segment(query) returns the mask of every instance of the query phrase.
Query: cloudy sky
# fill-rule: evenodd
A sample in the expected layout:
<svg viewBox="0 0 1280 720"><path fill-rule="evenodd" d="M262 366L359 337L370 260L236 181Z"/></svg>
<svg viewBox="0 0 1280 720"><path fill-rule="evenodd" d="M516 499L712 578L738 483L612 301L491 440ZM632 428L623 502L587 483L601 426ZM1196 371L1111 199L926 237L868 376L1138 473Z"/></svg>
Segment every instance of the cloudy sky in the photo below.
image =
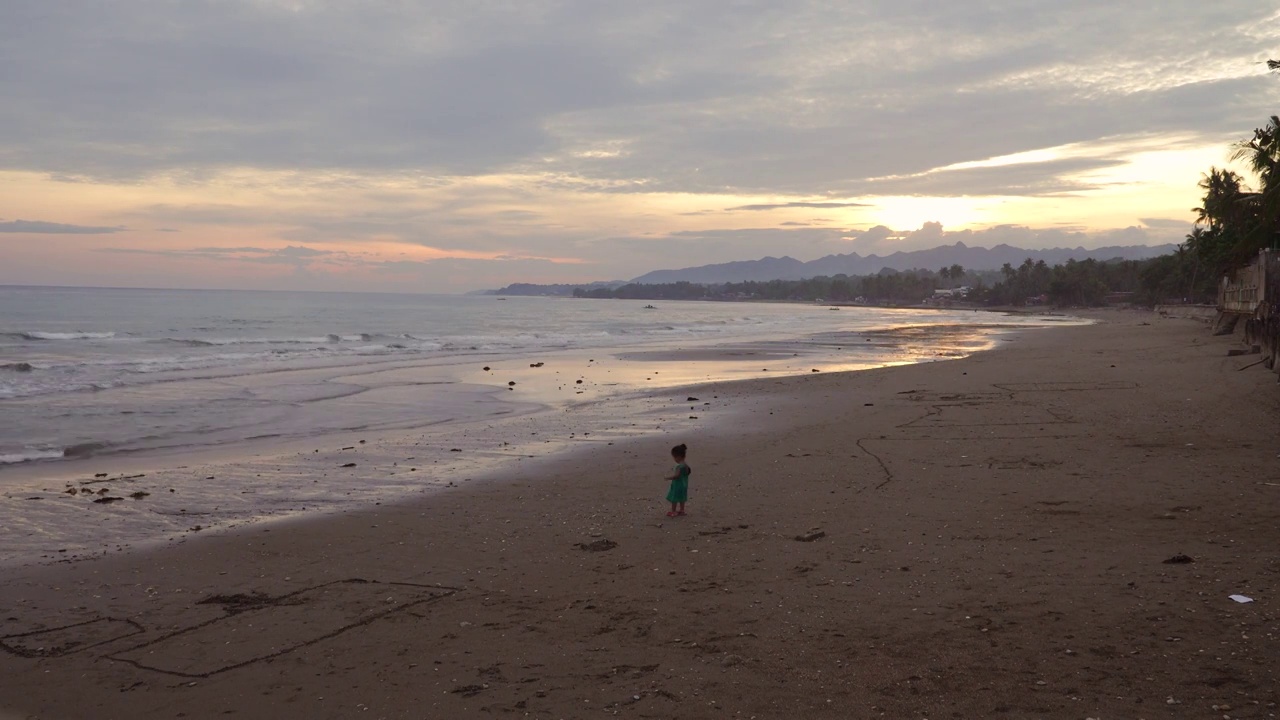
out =
<svg viewBox="0 0 1280 720"><path fill-rule="evenodd" d="M1227 147L1280 110L1280 79L1261 63L1280 54L1280 0L1077 0L874 0L578 1L96 0L16 1L0 3L0 283L455 292L516 282L572 282L633 277L649 270L786 254L806 261L830 253L880 253L956 241L1034 247L1178 242L1190 227L1200 173L1226 161Z"/></svg>

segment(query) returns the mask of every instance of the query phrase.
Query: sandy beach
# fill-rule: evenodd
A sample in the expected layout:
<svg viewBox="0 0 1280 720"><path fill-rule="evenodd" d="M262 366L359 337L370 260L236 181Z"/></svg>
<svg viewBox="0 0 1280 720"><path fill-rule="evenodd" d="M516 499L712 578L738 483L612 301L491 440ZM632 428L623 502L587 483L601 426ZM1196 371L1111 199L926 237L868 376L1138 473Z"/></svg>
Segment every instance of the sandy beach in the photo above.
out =
<svg viewBox="0 0 1280 720"><path fill-rule="evenodd" d="M668 428L639 439L595 442L422 498L304 521L250 526L168 547L10 570L0 591L0 715L18 718L591 718L1087 718L1276 717L1280 658L1275 598L1280 587L1275 374L1246 366L1258 356L1226 357L1239 338L1211 337L1203 322L1119 311L1098 314L1099 325L1025 331L991 351L959 360L866 371L723 383L663 394L625 420ZM664 517L668 447L687 442L693 469L688 517ZM725 421L680 423L691 414Z"/></svg>

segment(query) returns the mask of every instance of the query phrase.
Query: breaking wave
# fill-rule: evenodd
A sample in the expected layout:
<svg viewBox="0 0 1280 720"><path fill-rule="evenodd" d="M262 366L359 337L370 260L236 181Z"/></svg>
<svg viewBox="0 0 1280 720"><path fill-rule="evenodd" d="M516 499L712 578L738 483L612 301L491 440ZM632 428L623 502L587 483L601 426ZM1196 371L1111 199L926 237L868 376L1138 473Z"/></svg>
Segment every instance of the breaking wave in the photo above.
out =
<svg viewBox="0 0 1280 720"><path fill-rule="evenodd" d="M63 340L85 340L110 339L116 336L116 332L55 332L29 331L9 334L22 339L50 341Z"/></svg>

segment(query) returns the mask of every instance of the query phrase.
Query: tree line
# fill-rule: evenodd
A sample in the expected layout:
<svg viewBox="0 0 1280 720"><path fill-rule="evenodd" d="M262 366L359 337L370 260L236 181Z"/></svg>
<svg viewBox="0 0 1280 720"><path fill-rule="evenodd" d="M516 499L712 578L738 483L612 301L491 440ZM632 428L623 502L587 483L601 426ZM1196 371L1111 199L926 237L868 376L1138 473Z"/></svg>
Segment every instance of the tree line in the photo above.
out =
<svg viewBox="0 0 1280 720"><path fill-rule="evenodd" d="M1228 169L1213 167L1203 174L1199 186L1204 193L1200 207L1194 208L1197 218L1195 226L1175 255L1164 262L1170 273L1184 278L1196 297L1213 297L1219 279L1225 272L1250 262L1261 249L1275 248L1280 240L1280 116L1271 115L1263 127L1254 130L1253 136L1234 143L1231 148L1231 160L1242 163L1252 179ZM1270 60L1266 64L1271 71L1280 70L1280 61Z"/></svg>
<svg viewBox="0 0 1280 720"><path fill-rule="evenodd" d="M1146 260L1074 261L1052 266L1028 259L1016 268L1007 263L999 271L971 271L955 265L935 271L918 269L904 271L884 270L875 274L858 276L836 275L797 280L748 281L733 283L701 284L686 282L659 284L628 284L615 288L575 289L574 297L655 300L741 300L859 302L878 305L918 305L935 298L938 302L986 305L1024 305L1028 303L1083 306L1103 304L1114 293L1131 294L1132 301L1150 304L1182 298L1184 288L1170 282L1163 257ZM939 299L936 290L964 290Z"/></svg>

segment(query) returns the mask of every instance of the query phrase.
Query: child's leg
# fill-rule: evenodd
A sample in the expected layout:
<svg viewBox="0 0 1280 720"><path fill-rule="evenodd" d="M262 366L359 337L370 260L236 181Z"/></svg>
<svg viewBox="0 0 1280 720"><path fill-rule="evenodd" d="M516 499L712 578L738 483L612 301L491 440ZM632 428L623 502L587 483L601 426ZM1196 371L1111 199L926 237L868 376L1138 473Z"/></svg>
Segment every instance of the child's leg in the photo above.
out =
<svg viewBox="0 0 1280 720"><path fill-rule="evenodd" d="M678 505L678 509L676 509L676 515L684 515L685 513L684 507L685 503L681 501Z"/></svg>

